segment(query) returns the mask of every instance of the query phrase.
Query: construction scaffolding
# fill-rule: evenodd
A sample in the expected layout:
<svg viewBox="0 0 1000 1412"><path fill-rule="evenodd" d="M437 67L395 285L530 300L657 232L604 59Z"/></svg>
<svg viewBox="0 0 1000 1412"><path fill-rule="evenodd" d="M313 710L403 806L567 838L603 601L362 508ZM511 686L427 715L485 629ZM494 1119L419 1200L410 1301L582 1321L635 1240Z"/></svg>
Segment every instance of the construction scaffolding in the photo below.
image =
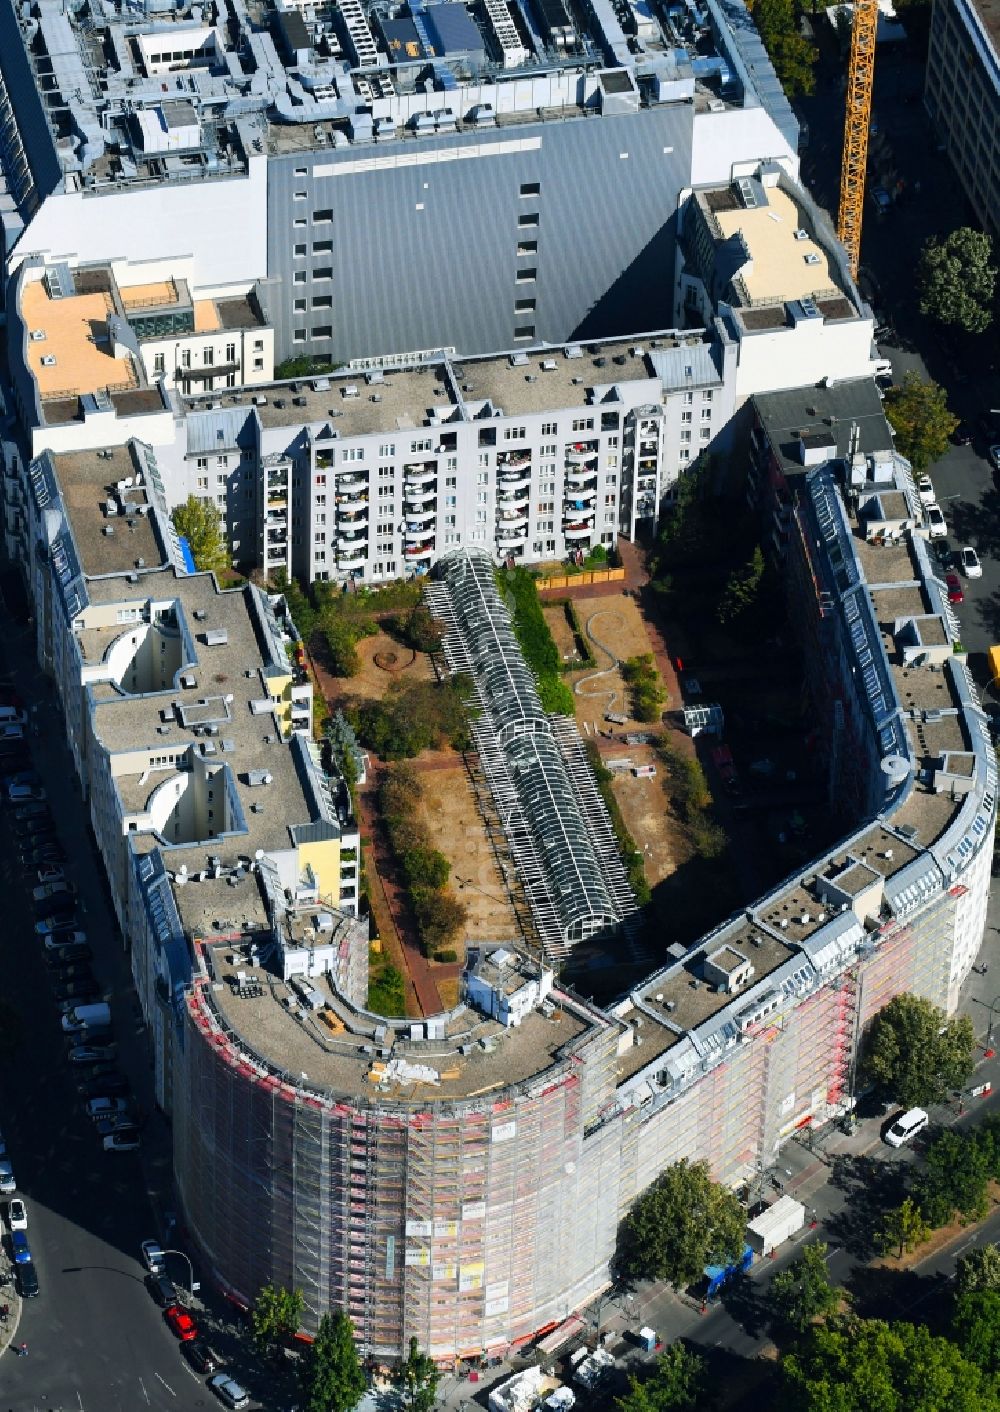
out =
<svg viewBox="0 0 1000 1412"><path fill-rule="evenodd" d="M474 684L481 713L471 728L482 772L504 832L545 954L555 961L564 958L578 941L623 927L629 939L637 929L638 908L626 878L605 807L596 788L575 726L569 719L545 714L497 585L493 563L487 553L466 550L446 557L439 566L443 577L425 590L430 609L447 628L442 650L451 673L466 673Z"/></svg>

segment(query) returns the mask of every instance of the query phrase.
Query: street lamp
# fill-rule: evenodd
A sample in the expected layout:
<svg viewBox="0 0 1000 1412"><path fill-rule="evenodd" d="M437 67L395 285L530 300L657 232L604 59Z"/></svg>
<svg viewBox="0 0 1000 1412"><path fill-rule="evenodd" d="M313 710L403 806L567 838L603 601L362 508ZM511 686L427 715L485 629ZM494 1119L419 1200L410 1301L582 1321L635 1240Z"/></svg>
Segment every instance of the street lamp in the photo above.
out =
<svg viewBox="0 0 1000 1412"><path fill-rule="evenodd" d="M162 1252L163 1256L172 1255L182 1258L186 1261L189 1273L189 1291L192 1296L200 1289L200 1282L194 1281L193 1269L193 1265L190 1259L185 1252L175 1249L164 1249Z"/></svg>
<svg viewBox="0 0 1000 1412"><path fill-rule="evenodd" d="M992 1049L993 1041L993 1035L994 1013L996 1008L1000 1002L1000 995L997 995L990 1004L988 1027L985 1043L985 1048L987 1051Z"/></svg>

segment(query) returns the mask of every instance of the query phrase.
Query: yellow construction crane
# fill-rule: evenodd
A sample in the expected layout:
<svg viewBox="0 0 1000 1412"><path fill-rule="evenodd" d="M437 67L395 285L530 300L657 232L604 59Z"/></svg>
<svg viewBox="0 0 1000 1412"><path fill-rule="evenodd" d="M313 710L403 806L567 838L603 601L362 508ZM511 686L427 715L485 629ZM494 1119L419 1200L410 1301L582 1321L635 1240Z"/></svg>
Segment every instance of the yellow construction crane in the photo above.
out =
<svg viewBox="0 0 1000 1412"><path fill-rule="evenodd" d="M838 222L838 236L846 249L851 272L856 278L859 266L868 145L871 115L878 8L878 0L854 0L854 9L847 89Z"/></svg>

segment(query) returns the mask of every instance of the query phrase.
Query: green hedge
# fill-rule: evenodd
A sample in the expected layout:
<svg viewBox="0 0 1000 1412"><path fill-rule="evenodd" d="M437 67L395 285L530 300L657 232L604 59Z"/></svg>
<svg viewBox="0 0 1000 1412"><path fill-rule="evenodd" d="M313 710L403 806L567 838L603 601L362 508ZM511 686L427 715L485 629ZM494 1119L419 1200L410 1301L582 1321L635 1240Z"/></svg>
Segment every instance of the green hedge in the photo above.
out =
<svg viewBox="0 0 1000 1412"><path fill-rule="evenodd" d="M533 575L523 567L498 572L499 584L510 600L514 630L526 661L535 676L542 707L547 712L573 716L575 712L573 693L561 678L562 665L556 645L544 617Z"/></svg>
<svg viewBox="0 0 1000 1412"><path fill-rule="evenodd" d="M423 953L433 955L457 940L466 922L467 908L446 884L451 870L447 860L431 843L428 829L417 813L423 790L418 779L409 767L402 764L386 771L379 786L378 801L391 846L402 870Z"/></svg>
<svg viewBox="0 0 1000 1412"><path fill-rule="evenodd" d="M644 907L651 899L651 890L645 875L642 852L638 849L626 824L613 789L613 774L605 767L596 743L592 740L586 740L585 748L600 793L607 808L623 862L625 866L629 883L640 905Z"/></svg>

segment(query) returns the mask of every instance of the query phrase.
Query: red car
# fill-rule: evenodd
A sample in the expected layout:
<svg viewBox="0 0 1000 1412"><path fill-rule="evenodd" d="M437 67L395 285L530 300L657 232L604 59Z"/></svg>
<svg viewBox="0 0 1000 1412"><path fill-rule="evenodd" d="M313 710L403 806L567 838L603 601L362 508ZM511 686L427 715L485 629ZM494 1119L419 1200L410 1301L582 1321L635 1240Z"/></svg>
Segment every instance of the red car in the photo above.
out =
<svg viewBox="0 0 1000 1412"><path fill-rule="evenodd" d="M953 604L962 604L964 601L964 591L959 577L953 573L946 574L946 582L948 601Z"/></svg>
<svg viewBox="0 0 1000 1412"><path fill-rule="evenodd" d="M183 1342L192 1341L198 1337L198 1330L192 1317L187 1311L178 1305L173 1305L165 1310L165 1318L172 1331Z"/></svg>

